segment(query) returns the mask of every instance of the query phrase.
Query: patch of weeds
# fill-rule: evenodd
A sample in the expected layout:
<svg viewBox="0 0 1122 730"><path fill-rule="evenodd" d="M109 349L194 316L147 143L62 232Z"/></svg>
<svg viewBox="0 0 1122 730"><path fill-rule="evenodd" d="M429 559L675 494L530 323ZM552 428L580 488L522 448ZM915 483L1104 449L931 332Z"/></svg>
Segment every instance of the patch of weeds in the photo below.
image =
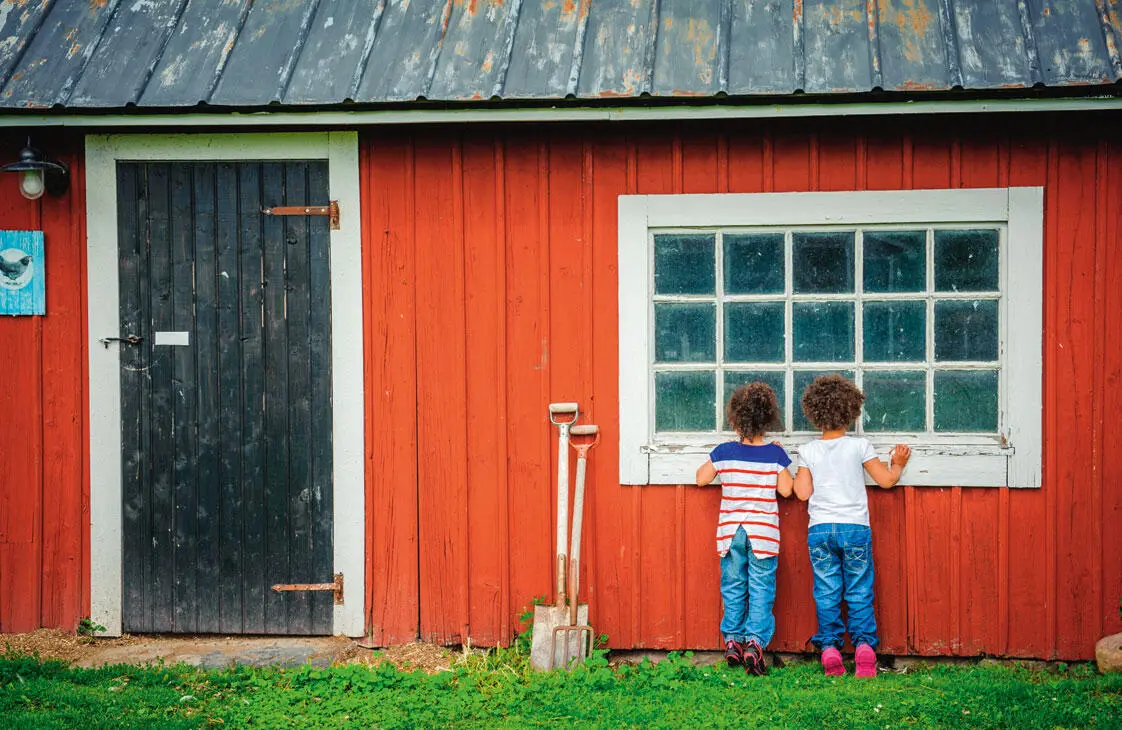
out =
<svg viewBox="0 0 1122 730"><path fill-rule="evenodd" d="M515 636L513 647L522 653L529 654L531 648L535 607L539 605L543 605L546 601L545 596L535 596L530 601L518 618L519 625L522 630Z"/></svg>
<svg viewBox="0 0 1122 730"><path fill-rule="evenodd" d="M79 637L89 640L95 638L98 633L102 633L106 631L106 627L93 621L90 617L86 616L81 618L77 627L77 633Z"/></svg>

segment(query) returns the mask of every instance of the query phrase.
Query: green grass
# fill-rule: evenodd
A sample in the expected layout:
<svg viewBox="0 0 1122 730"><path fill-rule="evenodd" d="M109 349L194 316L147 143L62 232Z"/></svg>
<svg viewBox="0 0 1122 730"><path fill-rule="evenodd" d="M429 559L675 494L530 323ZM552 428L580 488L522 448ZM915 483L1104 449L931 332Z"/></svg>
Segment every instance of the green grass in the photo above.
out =
<svg viewBox="0 0 1122 730"><path fill-rule="evenodd" d="M469 658L449 672L433 675L357 665L328 668L196 670L185 666L119 666L85 670L13 655L0 656L0 726L25 728L120 727L411 727L516 728L539 726L605 727L686 727L937 728L972 727L1061 728L1122 726L1122 675L1099 676L1089 665L1077 665L1046 672L1008 666L936 666L861 682L851 676L826 679L816 664L793 664L756 679L723 667L695 667L677 656L658 664L611 669L600 655L572 673L535 673L527 668L525 657L510 651Z"/></svg>

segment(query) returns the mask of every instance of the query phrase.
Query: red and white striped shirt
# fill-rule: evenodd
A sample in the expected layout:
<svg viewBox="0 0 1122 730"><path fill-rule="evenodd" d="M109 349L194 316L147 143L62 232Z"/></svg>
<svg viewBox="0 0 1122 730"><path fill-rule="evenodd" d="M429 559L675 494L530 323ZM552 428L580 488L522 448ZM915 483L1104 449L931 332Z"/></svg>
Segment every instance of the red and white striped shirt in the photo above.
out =
<svg viewBox="0 0 1122 730"><path fill-rule="evenodd" d="M753 446L736 442L728 442L718 446L711 452L710 458L721 480L722 496L716 534L718 554L722 557L727 554L734 536L739 528L743 527L755 555L761 559L778 555L780 540L778 505L776 489L779 471L792 462L783 448L772 444Z"/></svg>

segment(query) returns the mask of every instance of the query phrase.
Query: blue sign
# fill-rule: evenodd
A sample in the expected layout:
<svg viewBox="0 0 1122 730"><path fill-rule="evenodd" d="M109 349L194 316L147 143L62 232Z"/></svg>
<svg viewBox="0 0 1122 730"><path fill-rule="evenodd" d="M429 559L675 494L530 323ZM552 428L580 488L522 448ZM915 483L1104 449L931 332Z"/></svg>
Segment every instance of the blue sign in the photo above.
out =
<svg viewBox="0 0 1122 730"><path fill-rule="evenodd" d="M44 237L42 231L0 231L0 315L45 315L45 268Z"/></svg>

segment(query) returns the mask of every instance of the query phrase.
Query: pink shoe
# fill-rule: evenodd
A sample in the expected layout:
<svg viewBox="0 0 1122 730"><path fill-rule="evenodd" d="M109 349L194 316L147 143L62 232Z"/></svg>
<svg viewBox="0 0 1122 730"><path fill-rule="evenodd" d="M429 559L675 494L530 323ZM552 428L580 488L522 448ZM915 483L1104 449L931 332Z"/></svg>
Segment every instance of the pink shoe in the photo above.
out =
<svg viewBox="0 0 1122 730"><path fill-rule="evenodd" d="M856 649L855 655L856 663L856 669L855 676L859 678L872 678L876 677L877 671L877 661L875 652L872 647L867 644L860 644Z"/></svg>
<svg viewBox="0 0 1122 730"><path fill-rule="evenodd" d="M843 664L841 652L835 647L830 647L823 651L821 655L821 660L826 676L843 676L846 672Z"/></svg>

